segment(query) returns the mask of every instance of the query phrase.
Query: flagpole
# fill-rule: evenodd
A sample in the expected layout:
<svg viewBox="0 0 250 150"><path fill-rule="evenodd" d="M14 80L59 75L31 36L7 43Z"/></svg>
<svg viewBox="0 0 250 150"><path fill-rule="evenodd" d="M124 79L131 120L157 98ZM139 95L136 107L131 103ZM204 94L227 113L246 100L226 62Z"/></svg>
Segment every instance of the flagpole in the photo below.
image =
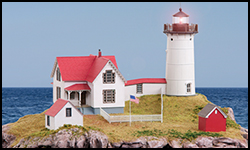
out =
<svg viewBox="0 0 250 150"><path fill-rule="evenodd" d="M163 89L161 87L161 124L163 121Z"/></svg>
<svg viewBox="0 0 250 150"><path fill-rule="evenodd" d="M131 99L130 101L130 127L131 125Z"/></svg>

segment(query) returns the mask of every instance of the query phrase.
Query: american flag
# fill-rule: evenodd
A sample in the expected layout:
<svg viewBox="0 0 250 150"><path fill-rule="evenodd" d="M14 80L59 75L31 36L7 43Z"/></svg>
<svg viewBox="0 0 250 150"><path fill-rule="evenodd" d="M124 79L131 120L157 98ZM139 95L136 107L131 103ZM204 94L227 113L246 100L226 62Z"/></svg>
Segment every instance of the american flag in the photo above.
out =
<svg viewBox="0 0 250 150"><path fill-rule="evenodd" d="M139 104L139 99L132 95L130 95L130 101L134 102L138 104Z"/></svg>

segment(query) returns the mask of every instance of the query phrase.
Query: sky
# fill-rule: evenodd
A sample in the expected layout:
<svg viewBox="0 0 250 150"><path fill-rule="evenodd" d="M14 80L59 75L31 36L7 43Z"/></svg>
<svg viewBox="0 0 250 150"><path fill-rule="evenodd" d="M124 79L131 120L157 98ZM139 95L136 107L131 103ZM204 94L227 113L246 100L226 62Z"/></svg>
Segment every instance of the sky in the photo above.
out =
<svg viewBox="0 0 250 150"><path fill-rule="evenodd" d="M66 2L62 3L52 2L13 2L15 3L4 2L2 5L2 87L52 87L51 82L53 81L50 76L56 57L61 56L87 56L91 54L98 55L98 49L101 49L103 55L114 55L116 58L118 69L127 80L142 78L165 78L167 36L163 32L164 23L172 23L172 15L178 12L180 7L180 2L107 2L103 3L99 2ZM194 42L195 64L195 81L196 87L248 87L248 2L220 2L181 2L182 11L189 15L189 23L198 24L199 33L195 35Z"/></svg>

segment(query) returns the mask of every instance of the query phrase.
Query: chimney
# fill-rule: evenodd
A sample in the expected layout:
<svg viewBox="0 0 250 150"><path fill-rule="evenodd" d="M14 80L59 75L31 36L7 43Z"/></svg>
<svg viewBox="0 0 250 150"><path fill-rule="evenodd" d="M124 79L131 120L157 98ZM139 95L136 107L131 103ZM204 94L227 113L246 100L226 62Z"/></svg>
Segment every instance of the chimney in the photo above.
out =
<svg viewBox="0 0 250 150"><path fill-rule="evenodd" d="M101 57L102 53L101 55L101 50L99 49L98 53L98 57Z"/></svg>

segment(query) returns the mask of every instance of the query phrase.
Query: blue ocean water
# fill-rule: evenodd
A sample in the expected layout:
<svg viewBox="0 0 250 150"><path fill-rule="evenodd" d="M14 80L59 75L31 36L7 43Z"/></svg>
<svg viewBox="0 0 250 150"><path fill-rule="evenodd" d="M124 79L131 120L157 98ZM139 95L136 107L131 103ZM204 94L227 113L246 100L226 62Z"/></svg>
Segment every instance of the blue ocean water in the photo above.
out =
<svg viewBox="0 0 250 150"><path fill-rule="evenodd" d="M53 88L2 88L2 125L9 123L16 122L19 118L29 114L35 114L40 113L52 106ZM209 101L213 102L213 103L222 107L231 107L234 111L236 122L240 124L243 127L248 129L248 88L196 88L196 92L203 94L207 97Z"/></svg>

